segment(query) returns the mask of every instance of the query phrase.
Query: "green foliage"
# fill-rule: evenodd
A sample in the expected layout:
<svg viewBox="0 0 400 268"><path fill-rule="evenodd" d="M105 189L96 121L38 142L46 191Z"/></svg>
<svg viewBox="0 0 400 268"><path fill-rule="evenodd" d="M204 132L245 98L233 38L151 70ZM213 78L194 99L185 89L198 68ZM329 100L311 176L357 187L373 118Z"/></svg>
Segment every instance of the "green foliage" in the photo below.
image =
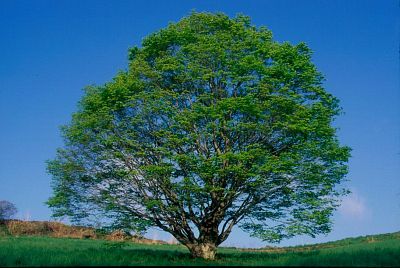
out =
<svg viewBox="0 0 400 268"><path fill-rule="evenodd" d="M159 265L171 265L178 266L183 265L236 266L240 265L249 266L334 266L391 267L398 267L400 263L400 246L399 233L382 236L374 236L374 242L368 241L362 238L350 239L324 244L284 248L277 250L262 251L258 250L246 251L230 248L219 248L216 260L212 261L191 258L186 248L178 245L144 245L131 243L109 242L98 240L86 240L37 237L22 237L16 238L12 237L0 238L0 266L4 267L9 266L110 266Z"/></svg>
<svg viewBox="0 0 400 268"><path fill-rule="evenodd" d="M299 234L313 235L327 232L331 229L330 217L344 191L339 187L346 173L350 149L340 145L331 122L340 112L338 100L322 88L323 78L311 61L311 50L303 43L295 45L273 41L271 32L264 27L254 27L247 16L240 15L232 19L223 14L193 13L179 21L146 37L141 46L132 48L129 53L129 69L119 73L112 81L102 86L88 87L70 124L63 128L65 147L58 150L57 157L48 163L48 169L53 178L54 196L47 202L54 211L54 216L68 216L77 221L88 220L128 227L143 232L148 226L156 226L173 234L183 245L206 242L218 245L227 238L234 225L238 224L251 234L268 241L276 241Z"/></svg>
<svg viewBox="0 0 400 268"><path fill-rule="evenodd" d="M2 220L9 219L16 214L18 210L14 204L8 201L4 200L0 200L0 221Z"/></svg>

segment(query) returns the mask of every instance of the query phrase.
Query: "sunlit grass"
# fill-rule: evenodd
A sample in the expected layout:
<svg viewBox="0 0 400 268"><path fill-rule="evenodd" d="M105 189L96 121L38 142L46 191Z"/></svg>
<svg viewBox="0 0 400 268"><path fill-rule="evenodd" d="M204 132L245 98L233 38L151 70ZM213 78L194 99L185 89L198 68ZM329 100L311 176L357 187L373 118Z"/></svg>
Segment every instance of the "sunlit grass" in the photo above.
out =
<svg viewBox="0 0 400 268"><path fill-rule="evenodd" d="M179 245L151 245L137 244L130 242L115 242L100 240L43 237L37 236L24 236L18 237L6 236L0 237L0 266L89 266L96 265L100 266L137 265L226 265L301 266L400 266L400 240L397 236L393 235L371 241L359 238L318 245L311 247L293 247L285 248L281 251L245 251L229 248L219 248L217 256L217 260L209 261L191 258L186 248Z"/></svg>

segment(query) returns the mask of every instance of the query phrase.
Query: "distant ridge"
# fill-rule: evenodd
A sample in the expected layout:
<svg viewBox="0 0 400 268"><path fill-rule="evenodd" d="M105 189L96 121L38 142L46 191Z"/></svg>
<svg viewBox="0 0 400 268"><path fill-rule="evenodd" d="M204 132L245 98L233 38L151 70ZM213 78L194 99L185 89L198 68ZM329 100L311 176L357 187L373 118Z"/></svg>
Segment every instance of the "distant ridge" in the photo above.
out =
<svg viewBox="0 0 400 268"><path fill-rule="evenodd" d="M58 222L50 221L25 221L13 219L14 220L4 220L0 221L0 236L4 235L19 236L23 235L34 236L44 236L64 238L94 239L101 239L115 241L128 241L145 244L169 244L168 242L161 240L149 239L139 235L132 235L122 230L115 230L111 232L107 232L89 227L77 226L73 226Z"/></svg>
<svg viewBox="0 0 400 268"><path fill-rule="evenodd" d="M368 235L365 236L351 237L329 242L312 244L306 245L290 246L282 247L272 247L270 246L262 248L240 248L240 250L245 251L270 252L304 251L307 250L316 250L320 249L340 247L352 245L357 244L374 243L382 241L391 240L400 240L400 231L396 231L398 232L380 234Z"/></svg>
<svg viewBox="0 0 400 268"><path fill-rule="evenodd" d="M42 236L87 239L99 239L115 241L124 241L145 244L178 244L175 242L167 242L163 240L151 239L138 235L132 235L121 230L115 230L111 232L106 232L89 227L75 226L53 221L25 221L12 219L14 220L0 220L0 236L8 235L15 236L21 236L25 235L30 236ZM330 248L342 247L357 244L365 244L374 243L387 240L400 240L400 230L398 232L352 237L329 242L304 245L280 247L269 246L262 248L235 248L242 251L267 252L292 252ZM222 247L223 248L232 248L230 247Z"/></svg>

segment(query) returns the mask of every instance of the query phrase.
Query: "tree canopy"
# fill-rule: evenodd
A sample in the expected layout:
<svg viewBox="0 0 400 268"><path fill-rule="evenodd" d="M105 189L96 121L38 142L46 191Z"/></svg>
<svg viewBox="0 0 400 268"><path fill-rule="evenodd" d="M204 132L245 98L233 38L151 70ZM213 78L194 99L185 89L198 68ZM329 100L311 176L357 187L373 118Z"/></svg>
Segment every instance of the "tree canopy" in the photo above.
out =
<svg viewBox="0 0 400 268"><path fill-rule="evenodd" d="M13 203L10 202L5 200L1 200L0 203L0 220L4 220L9 219L17 213L18 211L16 207Z"/></svg>
<svg viewBox="0 0 400 268"><path fill-rule="evenodd" d="M268 28L252 26L249 17L241 15L231 18L223 14L194 13L144 38L141 47L133 47L129 52L129 67L103 86L88 86L71 122L62 129L65 146L58 150L56 158L48 163L48 170L53 178L54 195L47 201L56 216L68 216L77 222L98 220L115 227L143 231L150 227L157 227L171 234L189 249L194 256L213 258L216 247L226 240L235 225L264 240L274 242L300 234L314 235L329 232L332 226L330 217L346 190L339 185L345 178L350 149L340 145L332 122L341 111L338 100L323 88L323 77L311 60L311 51L304 42L296 45L275 42Z"/></svg>

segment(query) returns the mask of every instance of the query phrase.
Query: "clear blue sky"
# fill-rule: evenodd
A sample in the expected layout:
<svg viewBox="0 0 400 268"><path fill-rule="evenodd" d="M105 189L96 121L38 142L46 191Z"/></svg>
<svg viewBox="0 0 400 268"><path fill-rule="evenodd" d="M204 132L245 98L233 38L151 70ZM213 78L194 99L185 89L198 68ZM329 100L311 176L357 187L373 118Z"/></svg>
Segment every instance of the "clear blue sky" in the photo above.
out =
<svg viewBox="0 0 400 268"><path fill-rule="evenodd" d="M191 10L202 11L221 11L231 16L241 13L249 15L256 26L266 25L272 31L277 41L306 42L314 52L313 61L326 78L325 88L340 99L345 112L334 124L340 128L339 137L342 143L353 148L347 185L353 192L334 216L334 228L331 234L313 239L300 237L286 241L280 245L288 245L327 241L351 236L400 231L400 104L399 75L399 1L281 1L99 1L13 1L1 0L0 5L0 198L14 202L19 210L18 217L36 220L48 220L52 212L43 204L51 194L50 179L45 170L45 160L53 158L57 147L63 146L58 126L68 122L86 85L103 83L110 80L118 71L127 68L127 51L129 47L140 44L143 37L189 14ZM251 238L236 229L224 245L252 247L266 245L259 240ZM170 237L163 234L157 234L158 238ZM157 235L151 231L148 236Z"/></svg>

